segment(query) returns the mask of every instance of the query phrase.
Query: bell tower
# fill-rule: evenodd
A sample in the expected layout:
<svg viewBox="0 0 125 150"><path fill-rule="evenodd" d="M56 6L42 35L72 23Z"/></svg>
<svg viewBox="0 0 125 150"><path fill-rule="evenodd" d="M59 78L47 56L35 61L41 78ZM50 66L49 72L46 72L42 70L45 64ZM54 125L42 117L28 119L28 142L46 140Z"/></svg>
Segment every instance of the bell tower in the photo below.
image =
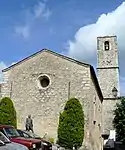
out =
<svg viewBox="0 0 125 150"><path fill-rule="evenodd" d="M104 98L114 98L113 91L115 89L118 91L118 97L120 93L119 88L119 73L118 56L117 39L117 37L115 36L108 36L104 37L98 37L97 40L97 53L98 57L97 58L98 66L97 70L98 74L98 78L99 82Z"/></svg>
<svg viewBox="0 0 125 150"><path fill-rule="evenodd" d="M103 114L104 128L104 132L108 134L110 130L114 129L113 128L112 124L113 118L114 117L113 114L114 107L117 101L117 97L120 96L119 81L119 73L118 56L117 37L115 36L105 36L103 37L97 37L97 65L98 63L97 71L98 79L102 93L104 98L103 105Z"/></svg>

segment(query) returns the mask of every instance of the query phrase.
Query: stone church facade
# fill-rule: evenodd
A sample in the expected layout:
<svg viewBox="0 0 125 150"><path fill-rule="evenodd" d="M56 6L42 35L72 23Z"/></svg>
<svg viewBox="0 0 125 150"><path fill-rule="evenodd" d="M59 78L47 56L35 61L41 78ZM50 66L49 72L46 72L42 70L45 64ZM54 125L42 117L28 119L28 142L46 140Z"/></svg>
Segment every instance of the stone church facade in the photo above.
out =
<svg viewBox="0 0 125 150"><path fill-rule="evenodd" d="M4 80L1 89L1 97L9 96L13 101L17 111L18 123L18 128L25 128L25 120L28 114L32 115L34 122L34 128L35 132L42 136L47 133L49 137L53 137L56 142L57 136L57 132L59 117L60 112L62 112L66 102L70 97L74 97L79 99L83 107L85 118L85 126L84 145L88 147L91 150L98 150L102 149L102 133L109 134L105 131L112 129L112 125L110 120L113 119L112 111L116 102L116 97L112 96L111 90L115 87L119 91L118 69L118 65L116 37L101 37L97 39L98 45L97 51L98 53L98 81L95 73L94 68L90 65L62 55L46 49L40 51L3 70ZM105 48L107 41L109 48L107 51ZM105 64L110 60L110 65ZM108 124L106 127L106 120Z"/></svg>

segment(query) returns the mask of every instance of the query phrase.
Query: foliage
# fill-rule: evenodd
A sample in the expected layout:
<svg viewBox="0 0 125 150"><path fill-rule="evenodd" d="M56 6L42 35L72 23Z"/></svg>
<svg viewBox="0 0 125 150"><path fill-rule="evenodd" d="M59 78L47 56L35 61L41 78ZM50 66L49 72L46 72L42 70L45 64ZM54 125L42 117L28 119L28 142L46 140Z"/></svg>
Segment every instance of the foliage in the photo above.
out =
<svg viewBox="0 0 125 150"><path fill-rule="evenodd" d="M64 111L60 114L58 130L58 142L57 142L60 146L65 148L72 149L74 145L77 148L81 147L82 143L83 143L84 133L84 115L81 104L80 104L79 100L75 98L72 98L68 100L64 108Z"/></svg>
<svg viewBox="0 0 125 150"><path fill-rule="evenodd" d="M1 99L0 104L0 124L7 125L11 125L15 127L17 126L16 113L16 111L14 107L13 103L11 99L7 97L5 97Z"/></svg>
<svg viewBox="0 0 125 150"><path fill-rule="evenodd" d="M123 141L125 144L125 99L123 96L120 101L120 103L117 103L116 108L114 112L115 117L114 118L113 123L114 127L116 130L118 140Z"/></svg>
<svg viewBox="0 0 125 150"><path fill-rule="evenodd" d="M54 138L53 138L48 135L47 134L46 132L42 138L45 139L51 143L54 144L54 140L55 142Z"/></svg>
<svg viewBox="0 0 125 150"><path fill-rule="evenodd" d="M50 137L49 136L48 141L53 144L54 144L54 138Z"/></svg>

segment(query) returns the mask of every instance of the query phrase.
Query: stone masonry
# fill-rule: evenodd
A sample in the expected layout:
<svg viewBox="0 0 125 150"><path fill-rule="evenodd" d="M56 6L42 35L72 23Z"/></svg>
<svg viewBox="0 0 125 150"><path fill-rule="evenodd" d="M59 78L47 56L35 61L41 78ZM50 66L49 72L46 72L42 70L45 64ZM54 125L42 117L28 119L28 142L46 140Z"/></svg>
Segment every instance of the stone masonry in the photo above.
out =
<svg viewBox="0 0 125 150"><path fill-rule="evenodd" d="M104 124L103 129L104 134L109 134L109 131L113 129L112 122L114 117L113 114L113 110L115 109L116 103L119 101L113 96L112 89L115 87L118 91L118 95L116 96L120 96L119 81L119 73L118 56L117 39L117 37L115 36L108 36L104 37L98 37L97 40L97 53L98 57L97 58L98 62L98 66L97 70L99 83L103 94L104 99L103 104L103 120ZM106 42L108 47L110 49L106 49L105 44Z"/></svg>
<svg viewBox="0 0 125 150"><path fill-rule="evenodd" d="M4 81L1 86L1 97L8 96L13 100L15 107L17 111L18 121L18 128L24 128L26 118L28 114L32 115L34 122L34 126L35 132L41 135L41 136L47 133L49 137L53 137L56 141L57 137L57 133L59 113L62 111L66 102L69 97L75 97L79 99L83 107L85 116L85 128L84 145L93 150L98 150L102 149L102 142L101 133L108 134L111 129L113 129L112 123L113 117L113 111L118 100L113 95L111 90L115 87L118 91L118 96L120 96L119 81L118 49L117 46L117 36L107 36L103 37L97 37L97 56L98 64L97 68L98 78L98 82L94 70L92 66L64 56L56 53L49 50L43 50L38 52L11 66L3 71L4 77ZM41 84L46 85L47 83L47 87L42 87ZM43 77L46 78L42 84Z"/></svg>
<svg viewBox="0 0 125 150"><path fill-rule="evenodd" d="M28 114L32 115L34 122L34 129L36 133L42 136L47 133L48 136L53 138L57 141L57 133L59 114L63 109L65 104L69 97L75 97L79 99L83 107L85 118L85 126L84 145L88 147L91 150L102 150L102 140L101 135L103 123L102 125L102 106L103 98L95 73L93 67L89 65L64 56L56 53L49 50L42 50L11 66L3 71L4 77L4 83L2 87L1 92L2 97L7 96L13 100L15 107L17 111L18 123L18 128L25 129L25 120ZM40 85L47 85L46 88ZM44 83L42 79L46 77Z"/></svg>

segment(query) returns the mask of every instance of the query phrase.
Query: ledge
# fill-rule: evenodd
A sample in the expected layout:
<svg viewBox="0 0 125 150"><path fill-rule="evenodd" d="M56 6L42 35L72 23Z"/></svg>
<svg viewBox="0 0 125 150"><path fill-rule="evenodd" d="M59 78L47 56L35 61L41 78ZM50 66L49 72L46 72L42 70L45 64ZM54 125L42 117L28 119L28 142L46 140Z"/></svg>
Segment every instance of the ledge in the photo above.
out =
<svg viewBox="0 0 125 150"><path fill-rule="evenodd" d="M122 97L118 97L114 98L103 98L103 100L120 100L121 98Z"/></svg>
<svg viewBox="0 0 125 150"><path fill-rule="evenodd" d="M95 69L119 69L119 67L114 67L108 66L106 67L99 67Z"/></svg>

